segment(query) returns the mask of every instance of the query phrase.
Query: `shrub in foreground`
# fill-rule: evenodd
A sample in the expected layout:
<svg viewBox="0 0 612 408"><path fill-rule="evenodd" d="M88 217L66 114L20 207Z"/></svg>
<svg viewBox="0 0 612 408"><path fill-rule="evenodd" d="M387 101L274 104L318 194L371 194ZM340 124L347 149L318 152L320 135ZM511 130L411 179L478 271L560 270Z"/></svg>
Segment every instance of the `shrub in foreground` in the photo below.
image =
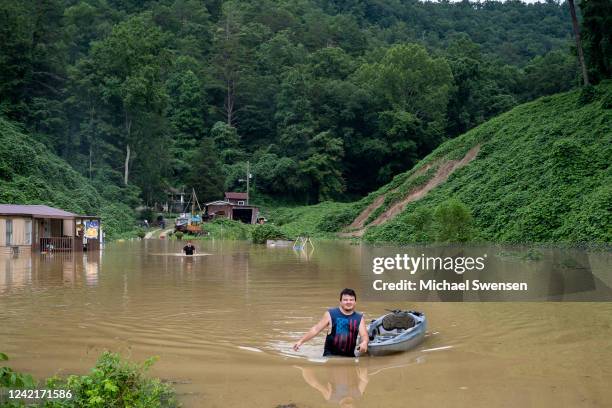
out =
<svg viewBox="0 0 612 408"><path fill-rule="evenodd" d="M59 378L51 378L47 383L47 388L56 389L62 388L72 390L72 399L59 402L51 407L103 407L107 408L122 407L142 407L161 408L178 406L172 388L159 380L146 377L145 374L155 361L155 357L147 359L143 364L139 365L122 360L118 354L104 352L88 375L82 376L73 375L64 380Z"/></svg>
<svg viewBox="0 0 612 408"><path fill-rule="evenodd" d="M117 408L121 407L148 408L169 408L178 407L172 387L163 383L158 379L147 378L145 374L155 361L155 357L150 358L140 365L122 360L118 354L104 352L97 361L95 366L88 375L81 376L73 375L66 378L52 377L46 381L46 387L36 386L34 381L19 383L9 380L0 382L0 387L6 387L11 389L26 388L42 388L60 390L70 390L71 397L67 399L43 400L42 405L29 405L51 408ZM30 376L9 371L17 378L31 378ZM1 367L2 372L10 370L6 367ZM13 404L12 406L26 406Z"/></svg>

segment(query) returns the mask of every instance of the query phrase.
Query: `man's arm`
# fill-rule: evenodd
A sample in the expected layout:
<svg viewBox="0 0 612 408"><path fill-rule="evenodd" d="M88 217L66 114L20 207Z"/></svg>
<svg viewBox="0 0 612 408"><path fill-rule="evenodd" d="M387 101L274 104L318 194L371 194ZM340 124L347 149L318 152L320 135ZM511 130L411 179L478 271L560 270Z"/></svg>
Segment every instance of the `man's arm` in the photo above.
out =
<svg viewBox="0 0 612 408"><path fill-rule="evenodd" d="M326 311L323 316L321 320L306 333L298 342L294 344L293 349L294 351L298 351L302 344L311 339L317 335L325 328L329 325L331 325L331 317L328 311Z"/></svg>
<svg viewBox="0 0 612 408"><path fill-rule="evenodd" d="M364 355L367 351L368 347L369 337L365 323L365 316L362 315L362 318L360 322L359 330L359 334L361 338L361 342L359 346L359 352Z"/></svg>

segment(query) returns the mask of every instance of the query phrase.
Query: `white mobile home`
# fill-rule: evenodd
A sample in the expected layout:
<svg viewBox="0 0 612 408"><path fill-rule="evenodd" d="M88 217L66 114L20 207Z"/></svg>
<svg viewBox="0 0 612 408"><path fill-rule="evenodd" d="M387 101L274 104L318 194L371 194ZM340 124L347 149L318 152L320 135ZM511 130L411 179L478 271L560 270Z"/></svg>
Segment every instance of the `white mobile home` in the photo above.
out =
<svg viewBox="0 0 612 408"><path fill-rule="evenodd" d="M22 205L0 204L0 253L8 254L34 250L39 251L81 251L85 249L99 249L100 236L100 217L78 215L59 209L43 205Z"/></svg>

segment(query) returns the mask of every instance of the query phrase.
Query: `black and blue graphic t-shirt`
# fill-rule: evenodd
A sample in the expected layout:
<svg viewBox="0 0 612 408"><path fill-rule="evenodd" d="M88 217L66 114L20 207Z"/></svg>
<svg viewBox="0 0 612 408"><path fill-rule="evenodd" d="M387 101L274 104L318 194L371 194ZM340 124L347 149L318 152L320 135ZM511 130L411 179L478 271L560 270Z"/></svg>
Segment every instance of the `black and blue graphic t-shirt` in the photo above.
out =
<svg viewBox="0 0 612 408"><path fill-rule="evenodd" d="M353 357L359 331L359 326L363 315L354 311L351 315L346 315L341 312L339 308L333 308L328 310L331 317L332 327L331 331L326 338L324 352L324 356L332 355Z"/></svg>

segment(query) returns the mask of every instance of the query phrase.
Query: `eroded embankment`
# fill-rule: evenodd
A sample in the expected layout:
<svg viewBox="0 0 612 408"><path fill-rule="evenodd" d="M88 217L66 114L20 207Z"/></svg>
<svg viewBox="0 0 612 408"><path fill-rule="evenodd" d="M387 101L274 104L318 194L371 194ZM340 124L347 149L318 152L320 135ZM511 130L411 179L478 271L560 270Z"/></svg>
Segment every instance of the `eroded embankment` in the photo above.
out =
<svg viewBox="0 0 612 408"><path fill-rule="evenodd" d="M371 214L384 204L385 198L388 194L398 191L395 189L378 197L360 213L358 217L347 227L348 231L341 234L342 236L357 237L361 237L369 226L373 226L382 224L400 214L406 207L410 203L418 200L422 198L430 191L446 181L451 174L458 169L465 166L475 159L480 149L480 145L477 145L469 150L464 157L458 160L449 160L440 162L435 174L426 182L410 190L404 198L394 203L386 210L366 225L366 222L369 218ZM435 164L429 164L420 169L411 178L423 174Z"/></svg>
<svg viewBox="0 0 612 408"><path fill-rule="evenodd" d="M367 221L374 212L383 205L387 196L397 192L399 188L395 188L379 196L363 210L361 212L350 225L345 228L345 234L351 235L351 231L361 229L366 225ZM437 162L427 164L420 168L408 178L407 182L417 177L426 173L429 169L437 164Z"/></svg>

